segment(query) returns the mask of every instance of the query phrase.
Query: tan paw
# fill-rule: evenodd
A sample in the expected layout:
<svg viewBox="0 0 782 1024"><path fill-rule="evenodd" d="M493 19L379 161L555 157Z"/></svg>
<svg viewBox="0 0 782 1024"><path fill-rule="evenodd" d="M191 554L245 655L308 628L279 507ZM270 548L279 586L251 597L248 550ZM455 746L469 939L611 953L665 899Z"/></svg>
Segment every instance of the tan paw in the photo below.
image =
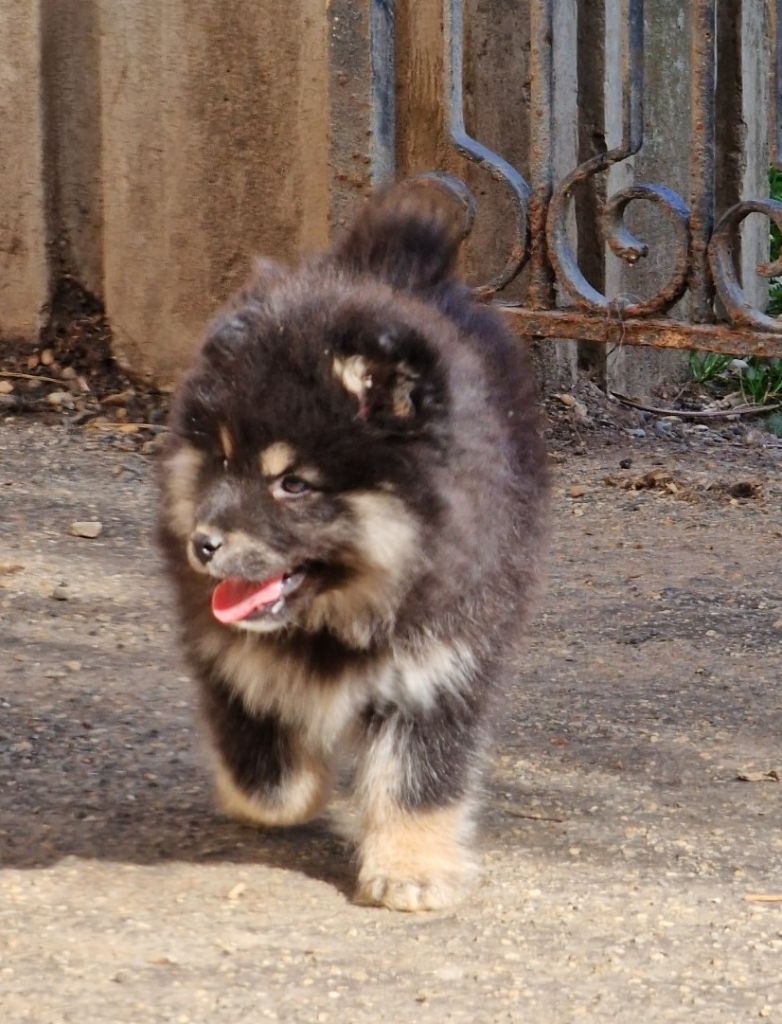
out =
<svg viewBox="0 0 782 1024"><path fill-rule="evenodd" d="M465 879L453 875L413 878L398 878L386 875L376 876L360 879L356 895L357 902L367 905L380 906L403 912L413 912L437 910L455 905L463 899L468 887Z"/></svg>

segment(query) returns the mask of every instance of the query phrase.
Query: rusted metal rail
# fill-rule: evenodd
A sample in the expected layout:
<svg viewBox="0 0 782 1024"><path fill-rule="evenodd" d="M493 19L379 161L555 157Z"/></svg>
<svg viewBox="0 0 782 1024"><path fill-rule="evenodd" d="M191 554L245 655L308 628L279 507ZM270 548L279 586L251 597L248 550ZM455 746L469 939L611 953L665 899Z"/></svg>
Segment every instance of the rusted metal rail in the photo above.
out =
<svg viewBox="0 0 782 1024"><path fill-rule="evenodd" d="M445 62L449 133L454 149L502 183L511 197L515 235L501 271L490 281L476 285L480 295L495 298L516 333L541 338L582 340L613 345L638 345L782 357L782 321L752 303L737 271L741 224L749 214L760 213L782 230L782 204L764 196L745 198L718 217L715 209L716 35L716 0L692 0L689 10L691 77L690 119L692 139L687 200L662 183L637 183L608 197L601 210L604 240L616 256L631 265L648 254L647 246L632 234L624 218L630 205L639 201L650 203L671 224L673 243L666 247L671 265L666 279L653 294L640 298L605 294L582 273L573 240L573 201L576 190L642 150L644 126L644 0L621 0L622 137L619 145L585 161L557 182L552 175L553 62L553 0L528 0L530 19L530 130L529 179L465 131L462 64L464 43L463 0L444 0ZM768 0L770 91L771 99L769 165L782 169L782 0ZM514 305L502 304L497 297L526 267L524 300ZM766 278L782 276L782 260L758 265L757 274ZM665 315L675 307L677 319Z"/></svg>

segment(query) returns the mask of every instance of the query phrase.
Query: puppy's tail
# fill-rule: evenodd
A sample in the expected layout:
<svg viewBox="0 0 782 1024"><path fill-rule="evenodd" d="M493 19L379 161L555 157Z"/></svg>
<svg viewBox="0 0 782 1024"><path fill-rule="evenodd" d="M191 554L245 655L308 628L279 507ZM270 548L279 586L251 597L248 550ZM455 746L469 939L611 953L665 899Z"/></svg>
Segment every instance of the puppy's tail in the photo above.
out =
<svg viewBox="0 0 782 1024"><path fill-rule="evenodd" d="M419 291L434 287L452 275L459 246L472 225L474 202L471 195L462 184L444 175L425 175L375 193L369 200L344 237L335 247L334 260L355 272L378 276L401 290Z"/></svg>

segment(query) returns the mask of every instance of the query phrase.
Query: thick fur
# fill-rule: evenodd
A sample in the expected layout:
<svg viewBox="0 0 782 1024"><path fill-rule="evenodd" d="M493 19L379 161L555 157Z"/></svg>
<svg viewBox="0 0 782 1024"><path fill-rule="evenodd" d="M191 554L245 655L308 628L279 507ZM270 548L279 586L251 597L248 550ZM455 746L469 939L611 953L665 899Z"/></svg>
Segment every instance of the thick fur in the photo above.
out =
<svg viewBox="0 0 782 1024"><path fill-rule="evenodd" d="M544 541L545 473L531 378L522 345L509 337L496 313L478 304L451 274L458 241L444 203L408 187L374 197L335 251L290 270L267 264L211 327L197 361L177 391L163 466L161 538L179 598L186 650L200 681L204 710L213 742L218 796L227 813L268 826L289 825L320 813L328 798L335 760L346 751L353 755L361 822L358 898L407 911L444 906L457 899L473 868L469 842L474 794L492 706L524 620ZM210 612L211 591L222 578L264 581L303 566L305 584L275 612L224 626Z"/></svg>

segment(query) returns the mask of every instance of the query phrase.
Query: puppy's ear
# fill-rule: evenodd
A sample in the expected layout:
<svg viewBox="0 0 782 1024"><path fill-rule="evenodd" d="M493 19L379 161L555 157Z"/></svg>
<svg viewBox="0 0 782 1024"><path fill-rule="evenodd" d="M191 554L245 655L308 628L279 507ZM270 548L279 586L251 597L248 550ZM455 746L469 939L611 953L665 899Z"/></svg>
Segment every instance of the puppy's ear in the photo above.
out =
<svg viewBox="0 0 782 1024"><path fill-rule="evenodd" d="M409 182L379 192L370 198L343 239L335 247L334 258L337 263L354 271L379 277L400 289L418 291L434 287L452 274L456 256L464 231L458 221L457 211L441 190L431 185Z"/></svg>
<svg viewBox="0 0 782 1024"><path fill-rule="evenodd" d="M416 335L409 333L400 336L381 332L371 340L363 338L358 346L348 344L335 352L332 366L333 374L340 384L356 401L356 418L396 434L418 433L424 425L432 421L443 404L445 390L442 369L428 346Z"/></svg>

